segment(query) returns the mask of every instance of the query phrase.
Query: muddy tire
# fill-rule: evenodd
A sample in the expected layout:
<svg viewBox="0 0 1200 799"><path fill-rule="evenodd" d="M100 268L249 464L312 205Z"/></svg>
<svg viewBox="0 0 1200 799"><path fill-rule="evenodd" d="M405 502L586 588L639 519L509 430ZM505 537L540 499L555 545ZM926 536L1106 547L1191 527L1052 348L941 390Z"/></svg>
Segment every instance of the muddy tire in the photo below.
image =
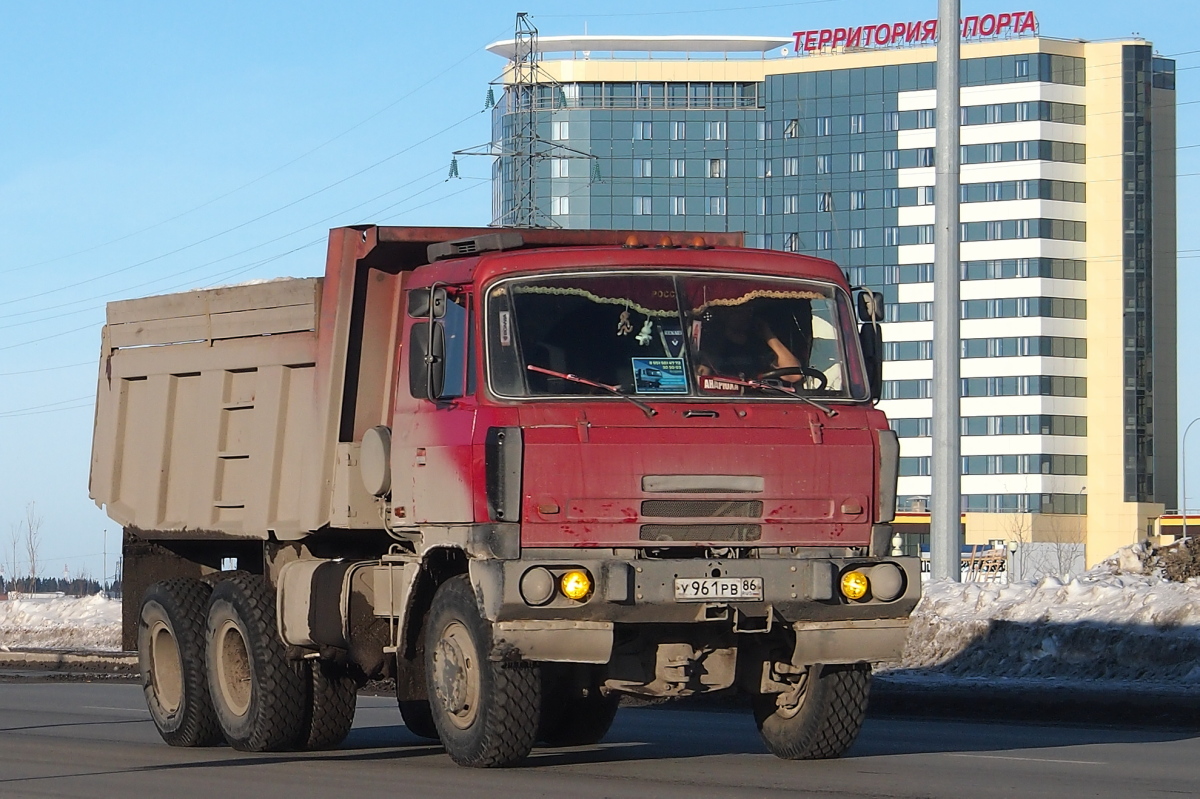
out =
<svg viewBox="0 0 1200 799"><path fill-rule="evenodd" d="M260 576L234 572L217 584L212 593L207 614L206 655L209 689L221 730L230 745L241 751L276 751L292 749L307 738L309 685L306 664L286 659L284 644L277 635L274 595Z"/></svg>
<svg viewBox="0 0 1200 799"><path fill-rule="evenodd" d="M158 731L167 745L183 747L213 746L224 742L209 692L204 659L205 621L211 587L197 580L175 579L152 584L142 598L138 630L138 652L139 668L148 709Z"/></svg>
<svg viewBox="0 0 1200 799"><path fill-rule="evenodd" d="M599 743L609 731L618 711L619 697L614 694L604 695L597 680L588 678L591 674L579 674L576 667L564 664L542 664L542 709L537 739L548 746L581 746Z"/></svg>
<svg viewBox="0 0 1200 799"><path fill-rule="evenodd" d="M798 705L788 711L778 707L775 695L755 695L754 700L754 713L761 737L769 750L779 758L793 760L827 759L840 757L854 743L865 719L870 687L870 666L866 664L817 666L812 669Z"/></svg>
<svg viewBox="0 0 1200 799"><path fill-rule="evenodd" d="M307 733L298 743L298 748L309 751L335 748L342 743L351 730L355 715L358 683L341 668L334 664L321 661L312 661L308 667L311 684L308 700Z"/></svg>
<svg viewBox="0 0 1200 799"><path fill-rule="evenodd" d="M506 664L490 661L487 656L492 644L491 625L481 615L468 578L464 575L452 578L441 585L435 595L427 618L425 659L430 707L439 738L452 759L460 765L475 767L502 767L518 763L530 753L537 734L541 699L541 683L537 668L530 664Z"/></svg>
<svg viewBox="0 0 1200 799"><path fill-rule="evenodd" d="M400 712L405 725L411 733L419 737L432 740L438 740L439 736L433 717L429 702L425 700L399 700L399 706Z"/></svg>

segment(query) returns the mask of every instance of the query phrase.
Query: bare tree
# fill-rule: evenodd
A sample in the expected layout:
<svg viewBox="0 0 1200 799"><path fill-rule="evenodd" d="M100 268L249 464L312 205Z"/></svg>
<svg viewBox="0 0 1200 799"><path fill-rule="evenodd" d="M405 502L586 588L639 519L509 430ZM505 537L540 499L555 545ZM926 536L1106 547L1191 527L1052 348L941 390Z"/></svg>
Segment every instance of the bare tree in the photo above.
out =
<svg viewBox="0 0 1200 799"><path fill-rule="evenodd" d="M40 530L44 521L36 510L36 503L31 502L26 506L25 531L26 552L28 557L32 590L36 590L36 583L38 576L38 564L40 545Z"/></svg>
<svg viewBox="0 0 1200 799"><path fill-rule="evenodd" d="M17 523L10 524L10 545L8 553L9 559L9 580L14 589L18 585L17 581L19 572L19 555L21 540L21 525Z"/></svg>
<svg viewBox="0 0 1200 799"><path fill-rule="evenodd" d="M1048 515L1049 522L1047 534L1047 539L1051 547L1051 558L1054 571L1057 576L1063 579L1070 577L1076 570L1082 559L1082 537L1079 531L1071 529L1067 519L1060 515Z"/></svg>

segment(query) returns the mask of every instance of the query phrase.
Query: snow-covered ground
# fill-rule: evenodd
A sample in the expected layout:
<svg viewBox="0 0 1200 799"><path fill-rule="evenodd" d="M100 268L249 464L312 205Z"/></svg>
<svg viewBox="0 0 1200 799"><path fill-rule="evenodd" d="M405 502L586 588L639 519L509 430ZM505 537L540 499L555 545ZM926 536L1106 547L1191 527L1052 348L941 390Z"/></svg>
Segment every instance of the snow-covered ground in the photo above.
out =
<svg viewBox="0 0 1200 799"><path fill-rule="evenodd" d="M1108 560L1070 581L1048 576L1035 582L1003 584L926 582L924 597L915 612L902 661L891 665L896 675L925 676L1130 680L1189 684L1200 688L1200 579L1181 583L1167 581L1146 567L1141 546L1125 548Z"/></svg>
<svg viewBox="0 0 1200 799"><path fill-rule="evenodd" d="M99 596L88 597L18 598L0 602L0 650L22 648L82 649L93 650L120 650L121 602Z"/></svg>
<svg viewBox="0 0 1200 799"><path fill-rule="evenodd" d="M1188 690L1200 690L1200 578L1183 583L1167 581L1147 566L1144 549L1130 546L1088 572L1067 581L1049 576L1038 581L1008 584L929 582L915 614L902 660L881 667L893 680L1052 680L1068 681L1117 680L1167 684ZM0 603L0 649L22 647L113 650L120 648L120 602L99 597L15 600Z"/></svg>

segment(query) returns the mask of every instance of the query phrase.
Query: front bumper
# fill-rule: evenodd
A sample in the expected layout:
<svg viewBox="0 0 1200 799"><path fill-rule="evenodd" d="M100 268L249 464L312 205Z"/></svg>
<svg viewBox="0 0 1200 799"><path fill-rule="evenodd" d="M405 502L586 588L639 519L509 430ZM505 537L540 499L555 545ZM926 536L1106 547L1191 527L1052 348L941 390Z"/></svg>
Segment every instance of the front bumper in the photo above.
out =
<svg viewBox="0 0 1200 799"><path fill-rule="evenodd" d="M614 630L620 625L705 624L746 633L759 633L789 626L795 633L797 660L808 662L837 663L892 659L900 654L909 616L921 595L919 561L914 558L834 558L642 559L588 558L538 557L536 550L524 550L520 560L471 560L469 573L486 616L495 623L494 657L573 662L606 663L611 653ZM533 606L521 596L521 578L528 570L541 567L556 573L575 568L585 569L593 576L594 590L585 602L574 602L559 595L543 607ZM904 572L904 589L896 600L852 602L841 597L837 585L844 570L892 562ZM696 579L705 577L762 578L764 599L757 601L678 602L674 597L675 578Z"/></svg>

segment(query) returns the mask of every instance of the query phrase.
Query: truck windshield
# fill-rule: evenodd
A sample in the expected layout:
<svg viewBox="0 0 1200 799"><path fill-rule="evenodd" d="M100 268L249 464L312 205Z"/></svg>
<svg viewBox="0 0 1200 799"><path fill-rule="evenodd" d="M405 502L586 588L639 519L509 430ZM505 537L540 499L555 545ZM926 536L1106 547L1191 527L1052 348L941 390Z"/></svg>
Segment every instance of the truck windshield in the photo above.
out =
<svg viewBox="0 0 1200 799"><path fill-rule="evenodd" d="M633 396L655 398L746 395L788 401L788 393L747 385L745 381L770 383L813 398L864 400L869 396L846 293L831 284L783 278L722 274L624 272L544 276L504 280L487 291L486 328L489 375L493 391L502 397L596 395L610 392L553 374L583 378Z"/></svg>

